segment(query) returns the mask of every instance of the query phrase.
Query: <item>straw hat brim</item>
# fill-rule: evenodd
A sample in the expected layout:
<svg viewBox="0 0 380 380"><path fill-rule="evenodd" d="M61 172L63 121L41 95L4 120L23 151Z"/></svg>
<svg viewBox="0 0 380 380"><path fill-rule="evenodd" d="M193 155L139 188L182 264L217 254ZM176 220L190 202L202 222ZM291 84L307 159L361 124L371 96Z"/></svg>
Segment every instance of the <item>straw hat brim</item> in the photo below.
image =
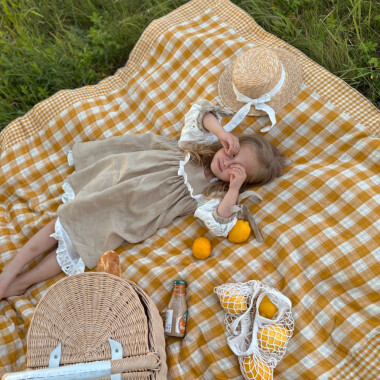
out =
<svg viewBox="0 0 380 380"><path fill-rule="evenodd" d="M292 101L297 95L299 93L303 78L301 66L294 55L286 50L275 48L271 48L276 54L283 65L286 74L283 86L281 88L272 98L267 104L276 112ZM234 61L226 67L218 81L218 90L220 98L224 106L236 113L245 104L236 100L236 95L233 89L232 73ZM250 116L260 116L267 115L266 112L257 110L252 106L248 114Z"/></svg>

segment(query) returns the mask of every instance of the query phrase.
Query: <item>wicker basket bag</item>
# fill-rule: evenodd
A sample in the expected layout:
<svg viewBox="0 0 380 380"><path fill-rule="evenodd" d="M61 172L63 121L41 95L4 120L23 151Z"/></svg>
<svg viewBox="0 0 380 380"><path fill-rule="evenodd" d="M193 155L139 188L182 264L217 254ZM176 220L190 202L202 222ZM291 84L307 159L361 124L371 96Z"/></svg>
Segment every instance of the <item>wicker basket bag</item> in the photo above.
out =
<svg viewBox="0 0 380 380"><path fill-rule="evenodd" d="M27 366L32 370L44 368L55 378L54 371L72 368L80 366L67 366L79 363L92 363L92 365L86 364L86 371L95 372L88 377L76 376L76 370L68 378L102 378L108 375L121 373L121 375L112 375L111 379L167 379L167 371L163 322L156 307L143 290L134 283L108 273L89 272L70 276L60 281L50 288L38 304L29 330L27 342ZM108 362L110 372L104 374L97 369ZM5 379L13 379L11 373Z"/></svg>

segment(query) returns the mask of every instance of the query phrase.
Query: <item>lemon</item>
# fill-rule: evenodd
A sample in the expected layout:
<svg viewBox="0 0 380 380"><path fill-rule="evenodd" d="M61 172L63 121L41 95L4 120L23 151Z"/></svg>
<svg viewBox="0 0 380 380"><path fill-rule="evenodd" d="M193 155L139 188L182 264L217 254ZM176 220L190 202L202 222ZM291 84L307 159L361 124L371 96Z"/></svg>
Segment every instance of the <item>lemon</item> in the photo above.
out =
<svg viewBox="0 0 380 380"><path fill-rule="evenodd" d="M240 220L238 220L234 226L230 231L228 235L228 240L233 243L242 243L246 241L249 237L251 232L251 229L249 224L248 221Z"/></svg>
<svg viewBox="0 0 380 380"><path fill-rule="evenodd" d="M269 367L263 362L259 360L258 359L254 360L252 355L244 358L243 362L243 366L246 379L251 380L272 380L273 378L272 369Z"/></svg>
<svg viewBox="0 0 380 380"><path fill-rule="evenodd" d="M258 308L260 316L270 319L272 319L278 310L278 309L271 301L268 296L264 296L260 303L259 308Z"/></svg>
<svg viewBox="0 0 380 380"><path fill-rule="evenodd" d="M198 259L205 259L209 257L211 253L211 245L210 240L204 237L200 237L196 239L195 239L193 243L192 250L193 256Z"/></svg>
<svg viewBox="0 0 380 380"><path fill-rule="evenodd" d="M259 329L258 334L258 342L261 349L265 351L270 352L278 351L284 347L287 341L289 335L289 331L282 326L274 324L275 325L270 325Z"/></svg>
<svg viewBox="0 0 380 380"><path fill-rule="evenodd" d="M247 308L247 303L246 298L242 295L237 294L233 294L227 291L227 292L223 294L220 300L221 304L225 311L231 314L236 314L243 313Z"/></svg>

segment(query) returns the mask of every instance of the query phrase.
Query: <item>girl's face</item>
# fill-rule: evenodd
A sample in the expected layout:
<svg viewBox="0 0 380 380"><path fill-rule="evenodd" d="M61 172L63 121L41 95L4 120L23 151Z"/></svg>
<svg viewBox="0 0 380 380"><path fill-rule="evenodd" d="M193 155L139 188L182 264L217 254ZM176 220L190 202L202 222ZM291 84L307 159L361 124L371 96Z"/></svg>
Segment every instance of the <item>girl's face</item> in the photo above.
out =
<svg viewBox="0 0 380 380"><path fill-rule="evenodd" d="M240 145L240 151L235 155L231 156L227 155L223 148L216 152L213 158L211 163L210 168L213 174L221 180L225 182L230 182L230 176L228 172L228 168L233 164L238 164L244 167L245 170L248 176L257 168L260 167L258 160L254 151L252 147L248 145Z"/></svg>

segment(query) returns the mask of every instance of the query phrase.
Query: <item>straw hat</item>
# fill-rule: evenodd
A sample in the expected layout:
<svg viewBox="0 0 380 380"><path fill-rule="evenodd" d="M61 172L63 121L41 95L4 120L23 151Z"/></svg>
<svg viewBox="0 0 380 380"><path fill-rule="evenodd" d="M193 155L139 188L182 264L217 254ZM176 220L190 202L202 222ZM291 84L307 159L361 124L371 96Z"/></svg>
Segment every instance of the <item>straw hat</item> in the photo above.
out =
<svg viewBox="0 0 380 380"><path fill-rule="evenodd" d="M246 51L232 62L224 71L219 79L218 88L219 95L224 106L235 112L239 111L248 101L237 101L237 92L246 97L255 100L269 93L269 100L261 100L274 111L278 111L295 98L299 91L302 81L302 70L301 66L294 55L285 49L279 48L270 48L262 46L257 46ZM247 114L248 116L260 116L269 114L262 106L260 111L253 104Z"/></svg>

